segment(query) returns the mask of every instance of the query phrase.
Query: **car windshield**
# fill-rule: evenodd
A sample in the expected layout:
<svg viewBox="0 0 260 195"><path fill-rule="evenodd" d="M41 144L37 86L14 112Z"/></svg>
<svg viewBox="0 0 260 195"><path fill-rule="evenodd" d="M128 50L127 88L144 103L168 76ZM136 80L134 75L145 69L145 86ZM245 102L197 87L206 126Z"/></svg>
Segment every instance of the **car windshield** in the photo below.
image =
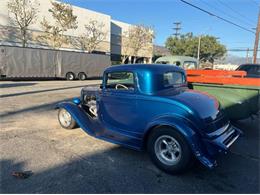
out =
<svg viewBox="0 0 260 195"><path fill-rule="evenodd" d="M166 88L171 87L175 85L180 85L185 83L186 81L185 75L181 72L167 72L163 74L163 79L164 87Z"/></svg>

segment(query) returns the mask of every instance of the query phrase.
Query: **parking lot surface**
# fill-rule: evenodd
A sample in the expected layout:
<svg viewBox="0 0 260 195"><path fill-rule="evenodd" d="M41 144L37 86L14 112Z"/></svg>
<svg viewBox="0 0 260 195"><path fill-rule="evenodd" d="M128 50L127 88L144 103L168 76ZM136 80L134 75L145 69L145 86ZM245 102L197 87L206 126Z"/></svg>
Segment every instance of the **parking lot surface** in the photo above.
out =
<svg viewBox="0 0 260 195"><path fill-rule="evenodd" d="M57 112L54 108L55 104L61 101L68 100L75 96L79 96L81 88L87 85L101 83L97 80L84 81L22 81L18 82L4 81L0 82L1 93L0 102L1 107L0 112L0 193L260 193L259 181L260 169L259 118L243 120L235 124L245 133L231 148L231 153L219 155L217 168L210 170L197 163L192 169L181 175L169 175L162 172L153 165L146 153L134 151L90 137L80 129L70 130L63 130L58 123ZM12 171L29 171L33 173L28 179L18 179L12 176Z"/></svg>

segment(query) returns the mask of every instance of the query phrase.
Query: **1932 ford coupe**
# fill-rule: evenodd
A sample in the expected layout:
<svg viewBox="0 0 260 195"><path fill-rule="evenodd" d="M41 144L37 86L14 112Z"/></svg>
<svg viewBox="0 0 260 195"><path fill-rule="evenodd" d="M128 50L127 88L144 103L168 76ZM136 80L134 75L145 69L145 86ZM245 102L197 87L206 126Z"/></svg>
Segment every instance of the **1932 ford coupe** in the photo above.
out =
<svg viewBox="0 0 260 195"><path fill-rule="evenodd" d="M90 135L98 138L134 149L139 150L147 150L152 160L157 167L169 173L178 173L183 171L189 167L194 159L196 158L207 167L211 168L216 165L215 157L217 153L226 151L230 146L240 135L241 131L232 125L222 112L221 107L215 98L204 93L187 89L186 75L184 70L178 67L169 65L140 65L122 65L109 67L104 72L102 85L98 86L90 86L82 89L80 98L74 98L72 102L62 102L57 105L59 109L58 116L59 121L62 127L67 129L71 129L77 126L77 125Z"/></svg>

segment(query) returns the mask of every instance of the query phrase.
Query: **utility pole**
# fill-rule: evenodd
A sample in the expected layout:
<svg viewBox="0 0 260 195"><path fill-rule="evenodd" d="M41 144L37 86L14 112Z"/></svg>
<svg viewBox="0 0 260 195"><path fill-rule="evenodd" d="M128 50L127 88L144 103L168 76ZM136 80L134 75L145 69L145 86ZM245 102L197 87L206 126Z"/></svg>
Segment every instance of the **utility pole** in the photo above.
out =
<svg viewBox="0 0 260 195"><path fill-rule="evenodd" d="M249 48L247 48L246 55L246 63L249 63Z"/></svg>
<svg viewBox="0 0 260 195"><path fill-rule="evenodd" d="M175 30L175 33L173 34L176 38L177 37L181 34L179 32L181 29L181 22L174 22L175 26L176 27L172 29Z"/></svg>
<svg viewBox="0 0 260 195"><path fill-rule="evenodd" d="M258 15L258 20L256 29L255 38L254 50L253 59L253 63L256 63L257 61L257 56L259 41L260 27L260 9Z"/></svg>
<svg viewBox="0 0 260 195"><path fill-rule="evenodd" d="M198 62L200 59L200 48L201 42L201 38L202 34L201 36L200 34L198 42L197 56L197 58Z"/></svg>

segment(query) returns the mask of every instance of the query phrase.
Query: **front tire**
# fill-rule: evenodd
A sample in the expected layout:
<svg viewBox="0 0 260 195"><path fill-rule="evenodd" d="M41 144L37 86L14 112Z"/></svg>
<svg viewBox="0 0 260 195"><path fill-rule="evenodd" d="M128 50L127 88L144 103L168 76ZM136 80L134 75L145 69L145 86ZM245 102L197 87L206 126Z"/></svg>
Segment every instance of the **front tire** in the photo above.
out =
<svg viewBox="0 0 260 195"><path fill-rule="evenodd" d="M153 163L160 169L166 172L166 173L175 174L181 173L189 168L193 161L191 149L190 149L189 145L185 139L182 134L181 134L176 130L172 128L166 127L155 128L151 134L148 139L147 146L148 152Z"/></svg>
<svg viewBox="0 0 260 195"><path fill-rule="evenodd" d="M61 126L65 129L74 129L77 125L76 121L75 121L71 115L66 109L62 108L60 108L58 112L58 119Z"/></svg>

